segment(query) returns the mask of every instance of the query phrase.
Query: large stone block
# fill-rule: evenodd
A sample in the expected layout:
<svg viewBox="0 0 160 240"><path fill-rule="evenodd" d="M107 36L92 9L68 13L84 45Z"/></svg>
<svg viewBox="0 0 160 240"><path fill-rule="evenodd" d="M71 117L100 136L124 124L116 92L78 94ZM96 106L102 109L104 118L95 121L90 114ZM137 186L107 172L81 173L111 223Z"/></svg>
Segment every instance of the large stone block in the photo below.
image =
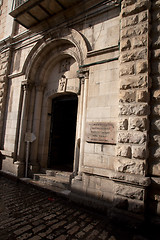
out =
<svg viewBox="0 0 160 240"><path fill-rule="evenodd" d="M152 163L150 167L150 173L155 176L160 176L160 163L158 162L159 163L154 162L156 163Z"/></svg>
<svg viewBox="0 0 160 240"><path fill-rule="evenodd" d="M132 157L138 159L146 159L147 156L146 149L145 147L133 146L132 149Z"/></svg>
<svg viewBox="0 0 160 240"><path fill-rule="evenodd" d="M147 35L145 34L143 35L137 36L133 38L131 43L133 48L133 49L141 47L146 47L147 45Z"/></svg>
<svg viewBox="0 0 160 240"><path fill-rule="evenodd" d="M120 87L120 89L124 90L126 89L137 88L141 88L148 87L148 79L147 75L145 76L134 76L136 77L132 76L134 77L121 78Z"/></svg>
<svg viewBox="0 0 160 240"><path fill-rule="evenodd" d="M121 143L129 143L138 144L142 144L146 142L147 141L147 137L146 133L140 132L130 132L124 131L126 132L119 132L118 137L118 142Z"/></svg>
<svg viewBox="0 0 160 240"><path fill-rule="evenodd" d="M135 49L131 51L127 51L127 52L121 54L120 59L120 60L122 63L138 60L147 60L148 56L148 52L147 48L143 48L145 49Z"/></svg>
<svg viewBox="0 0 160 240"><path fill-rule="evenodd" d="M130 49L131 47L131 43L130 39L122 39L120 43L120 47L121 51L125 51Z"/></svg>
<svg viewBox="0 0 160 240"><path fill-rule="evenodd" d="M126 1L122 1L122 9L127 7L128 6L132 5L132 4L136 3L136 0L128 0Z"/></svg>
<svg viewBox="0 0 160 240"><path fill-rule="evenodd" d="M160 135L154 135L151 137L151 142L152 140L153 144L156 144L156 142L159 146L160 144Z"/></svg>
<svg viewBox="0 0 160 240"><path fill-rule="evenodd" d="M120 115L124 115L128 116L133 115L141 116L148 115L150 113L148 104L132 104L134 105L128 104L122 104L124 105L120 105Z"/></svg>
<svg viewBox="0 0 160 240"><path fill-rule="evenodd" d="M127 158L131 158L132 153L131 152L131 147L129 146L124 145L120 145L118 146L117 147L117 156L126 157Z"/></svg>
<svg viewBox="0 0 160 240"><path fill-rule="evenodd" d="M148 71L148 61L138 61L136 64L136 70L137 74L142 73L144 73Z"/></svg>
<svg viewBox="0 0 160 240"><path fill-rule="evenodd" d="M133 91L129 90L131 91L127 91L125 90L126 91L122 90L124 91L120 91L119 100L119 102L126 102L130 103L131 102L135 102L136 100L136 91Z"/></svg>
<svg viewBox="0 0 160 240"><path fill-rule="evenodd" d="M143 160L139 161L125 158L120 158L116 160L114 164L115 171L126 173L141 175L144 175L145 171L145 164Z"/></svg>
<svg viewBox="0 0 160 240"><path fill-rule="evenodd" d="M135 117L134 118L130 118L129 121L129 129L134 130L140 131L144 131L147 130L147 119L145 118L137 117L139 118Z"/></svg>
<svg viewBox="0 0 160 240"><path fill-rule="evenodd" d="M147 133L139 132L135 132L130 135L129 142L135 144L143 144L147 142Z"/></svg>
<svg viewBox="0 0 160 240"><path fill-rule="evenodd" d="M152 114L156 116L160 116L160 104L155 105L157 106L153 106L152 110Z"/></svg>
<svg viewBox="0 0 160 240"><path fill-rule="evenodd" d="M132 4L133 5L127 4L124 3L129 1L123 1L122 4L122 15L123 17L135 14L136 13L141 12L149 8L151 4L150 0L139 0L134 3L132 0Z"/></svg>
<svg viewBox="0 0 160 240"><path fill-rule="evenodd" d="M144 202L139 200L133 200L129 199L128 202L128 211L136 213L140 213L140 214L144 213L145 206L144 208Z"/></svg>
<svg viewBox="0 0 160 240"><path fill-rule="evenodd" d="M131 199L135 199L140 200L142 201L144 198L144 190L142 189L131 186L128 186L120 184L115 184L115 194L123 196Z"/></svg>
<svg viewBox="0 0 160 240"><path fill-rule="evenodd" d="M137 25L133 27L122 29L121 35L123 40L124 37L125 38L133 37L142 35L148 32L148 27L147 23L144 23L140 25Z"/></svg>
<svg viewBox="0 0 160 240"><path fill-rule="evenodd" d="M160 120L158 119L154 119L156 120L152 120L151 124L151 128L152 130L156 130L160 131Z"/></svg>
<svg viewBox="0 0 160 240"><path fill-rule="evenodd" d="M125 64L121 64L120 69L120 76L126 75L130 75L134 74L135 70L134 72L135 67L135 63L133 62L132 62Z"/></svg>
<svg viewBox="0 0 160 240"><path fill-rule="evenodd" d="M157 101L160 101L160 90L159 89L154 91L153 92L153 99Z"/></svg>
<svg viewBox="0 0 160 240"><path fill-rule="evenodd" d="M118 125L118 129L121 130L127 130L128 128L128 119L124 119L126 118L122 119L124 118L120 119L119 120Z"/></svg>
<svg viewBox="0 0 160 240"><path fill-rule="evenodd" d="M148 90L139 90L141 91L137 91L136 96L136 101L139 102L148 102L149 100L149 95Z"/></svg>

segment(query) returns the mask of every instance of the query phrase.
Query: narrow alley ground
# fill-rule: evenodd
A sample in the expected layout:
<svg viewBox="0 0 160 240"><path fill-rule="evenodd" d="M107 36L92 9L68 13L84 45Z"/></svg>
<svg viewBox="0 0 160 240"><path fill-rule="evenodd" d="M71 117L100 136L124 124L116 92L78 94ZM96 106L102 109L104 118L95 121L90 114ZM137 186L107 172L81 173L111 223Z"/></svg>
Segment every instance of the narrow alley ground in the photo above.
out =
<svg viewBox="0 0 160 240"><path fill-rule="evenodd" d="M103 215L99 214L68 201L67 199L59 197L54 194L36 189L29 185L19 182L15 182L0 176L0 240L14 239L21 240L27 239L31 240L48 239L65 240L70 239L75 240L79 239L86 240L108 240L146 240L150 239L155 240L159 240L155 233L148 233L146 228L146 234L141 233L135 229L130 230L124 226L120 226L112 223Z"/></svg>

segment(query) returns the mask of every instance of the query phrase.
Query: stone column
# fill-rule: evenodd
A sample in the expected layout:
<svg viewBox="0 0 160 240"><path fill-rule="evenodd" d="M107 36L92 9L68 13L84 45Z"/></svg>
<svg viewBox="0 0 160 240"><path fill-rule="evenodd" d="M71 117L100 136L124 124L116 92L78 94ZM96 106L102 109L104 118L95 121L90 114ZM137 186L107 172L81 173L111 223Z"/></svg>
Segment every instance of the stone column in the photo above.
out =
<svg viewBox="0 0 160 240"><path fill-rule="evenodd" d="M82 96L83 94L82 111L82 116L81 121L80 125L81 123L80 144L80 149L79 160L78 175L77 179L81 180L82 176L82 170L81 170L83 165L84 157L84 152L85 136L86 119L87 105L88 88L88 80L89 76L88 72L85 72L84 74L84 78L82 80L82 87L81 91L83 91Z"/></svg>
<svg viewBox="0 0 160 240"><path fill-rule="evenodd" d="M117 204L121 204L118 201L127 201L126 207L128 211L137 212L144 212L145 192L145 188L147 184L147 178L145 178L147 173L148 145L148 133L149 123L148 116L150 112L149 103L149 88L150 84L149 73L149 18L150 1L148 0L127 1L123 0L121 7L121 27L120 50L120 88L119 105L120 109L119 114L119 128L117 148L117 160L115 163L115 171L122 173L123 178L128 180L127 181L130 185L125 185L125 183L117 184L115 191L115 196L117 196ZM131 192L136 192L136 196L133 202Z"/></svg>
<svg viewBox="0 0 160 240"><path fill-rule="evenodd" d="M74 169L74 174L77 175L79 166L79 162L80 148L81 131L82 121L83 104L84 88L84 78L83 74L79 74L78 77L79 77L80 85L80 92L78 105L78 109L77 114L78 112L77 127L76 141L75 148L75 153L74 160L75 158Z"/></svg>
<svg viewBox="0 0 160 240"><path fill-rule="evenodd" d="M39 165L37 157L38 152L39 134L40 128L41 112L42 106L43 94L44 86L38 85L36 87L35 103L34 108L33 118L33 122L32 131L36 137L36 140L32 143L31 144L31 156L30 154L31 169L33 173L38 171L39 169Z"/></svg>
<svg viewBox="0 0 160 240"><path fill-rule="evenodd" d="M21 110L20 125L18 126L19 128L18 144L17 149L17 161L23 162L24 161L25 153L25 135L27 128L28 113L29 107L30 89L30 85L26 82L22 82L22 97Z"/></svg>

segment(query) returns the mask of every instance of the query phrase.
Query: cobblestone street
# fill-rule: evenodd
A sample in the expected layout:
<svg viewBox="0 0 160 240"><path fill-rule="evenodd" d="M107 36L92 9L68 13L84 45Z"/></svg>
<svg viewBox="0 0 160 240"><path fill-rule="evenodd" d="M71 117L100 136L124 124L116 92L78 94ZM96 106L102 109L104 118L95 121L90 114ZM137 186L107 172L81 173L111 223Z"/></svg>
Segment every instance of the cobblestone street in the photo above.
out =
<svg viewBox="0 0 160 240"><path fill-rule="evenodd" d="M29 185L18 182L18 183L7 179L3 177L0 177L0 239L4 240L8 239L12 240L17 239L21 240L28 239L32 240L47 239L65 240L70 239L74 240L78 239L99 240L106 240L104 239L113 240L132 240L155 239L157 237L149 238L149 236L145 237L140 236L137 232L133 232L110 224L102 215L93 213L93 212L79 206L70 202L66 199L58 197L53 194L41 191L41 190L33 188Z"/></svg>

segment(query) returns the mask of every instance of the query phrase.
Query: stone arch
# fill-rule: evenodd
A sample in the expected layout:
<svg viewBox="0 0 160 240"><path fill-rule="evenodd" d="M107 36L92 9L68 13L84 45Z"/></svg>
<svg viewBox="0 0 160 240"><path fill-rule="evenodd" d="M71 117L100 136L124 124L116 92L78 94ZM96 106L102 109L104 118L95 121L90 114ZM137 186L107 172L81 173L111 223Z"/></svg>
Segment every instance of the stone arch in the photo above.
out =
<svg viewBox="0 0 160 240"><path fill-rule="evenodd" d="M85 40L81 34L77 31L73 29L66 29L65 31L61 32L51 33L40 40L33 48L26 59L25 63L24 63L22 71L25 75L25 78L29 81L33 82L35 79L35 73L39 73L40 66L47 56L47 61L45 64L49 63L49 59L50 60L57 62L57 57L61 55L67 54L73 57L79 65L83 65L84 62L87 56L88 49ZM36 78L38 77L37 75Z"/></svg>

